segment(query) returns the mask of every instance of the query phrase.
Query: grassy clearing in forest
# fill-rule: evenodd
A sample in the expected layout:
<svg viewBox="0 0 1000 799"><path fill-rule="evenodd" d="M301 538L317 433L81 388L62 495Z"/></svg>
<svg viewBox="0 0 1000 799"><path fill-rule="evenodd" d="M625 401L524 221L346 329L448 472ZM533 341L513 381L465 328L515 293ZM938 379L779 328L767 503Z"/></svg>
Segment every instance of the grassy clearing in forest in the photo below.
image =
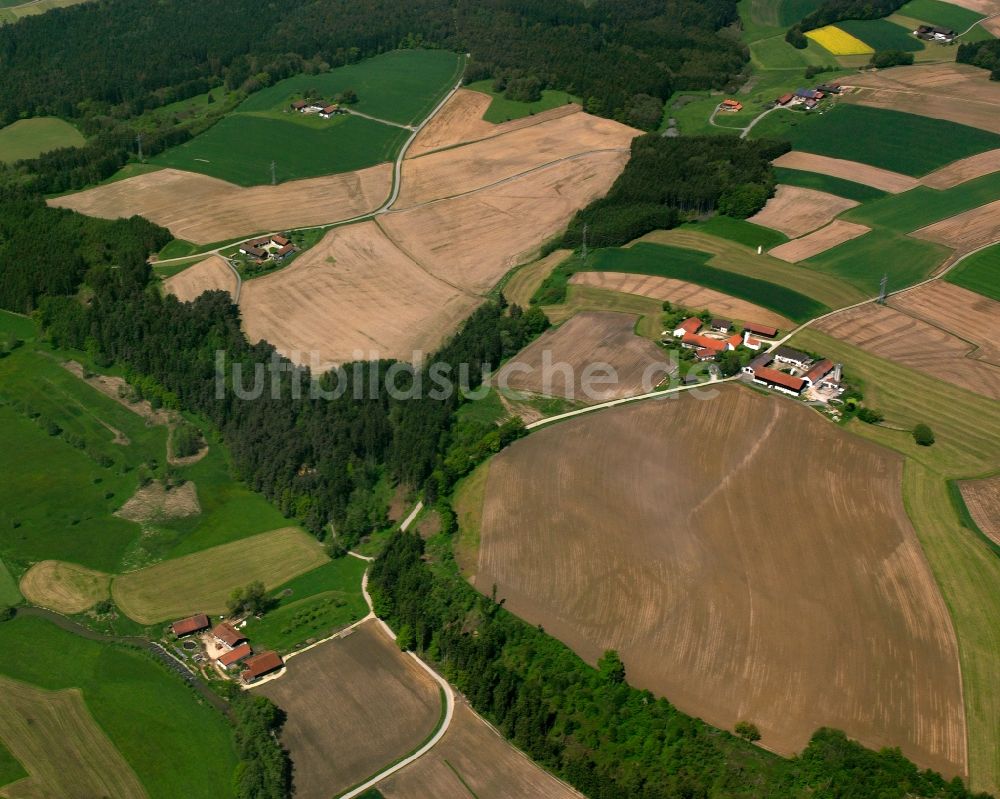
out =
<svg viewBox="0 0 1000 799"><path fill-rule="evenodd" d="M37 117L17 121L0 129L0 162L11 163L21 159L33 158L45 152L59 148L82 146L85 142L85 137L73 125L56 117Z"/></svg>

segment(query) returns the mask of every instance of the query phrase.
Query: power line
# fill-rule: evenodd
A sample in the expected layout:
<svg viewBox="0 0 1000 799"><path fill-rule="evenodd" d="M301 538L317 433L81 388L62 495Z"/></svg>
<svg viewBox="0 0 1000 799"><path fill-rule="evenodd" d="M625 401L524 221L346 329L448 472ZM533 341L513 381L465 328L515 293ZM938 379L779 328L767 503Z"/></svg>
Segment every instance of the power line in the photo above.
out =
<svg viewBox="0 0 1000 799"><path fill-rule="evenodd" d="M270 167L271 173L271 184L276 186L276 162L272 160Z"/></svg>

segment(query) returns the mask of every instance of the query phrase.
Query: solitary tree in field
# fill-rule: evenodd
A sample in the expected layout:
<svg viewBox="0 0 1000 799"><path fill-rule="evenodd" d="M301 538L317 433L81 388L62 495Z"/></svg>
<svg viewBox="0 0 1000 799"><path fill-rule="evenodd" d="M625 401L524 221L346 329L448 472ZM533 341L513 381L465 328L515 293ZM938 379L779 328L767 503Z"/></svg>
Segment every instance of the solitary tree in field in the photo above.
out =
<svg viewBox="0 0 1000 799"><path fill-rule="evenodd" d="M912 432L915 442L921 446L931 446L935 441L934 435L930 427L925 424L917 424Z"/></svg>

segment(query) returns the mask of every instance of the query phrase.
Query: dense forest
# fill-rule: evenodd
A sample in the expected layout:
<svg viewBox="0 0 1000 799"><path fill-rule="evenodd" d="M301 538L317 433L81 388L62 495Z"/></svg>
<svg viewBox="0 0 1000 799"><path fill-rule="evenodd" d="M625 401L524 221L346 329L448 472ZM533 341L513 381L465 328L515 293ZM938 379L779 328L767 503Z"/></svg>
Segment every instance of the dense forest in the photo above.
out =
<svg viewBox="0 0 1000 799"><path fill-rule="evenodd" d="M786 41L799 49L806 49L807 41L804 32L845 20L858 19L877 19L885 17L893 13L903 6L907 0L825 0L819 7L807 15L786 32Z"/></svg>
<svg viewBox="0 0 1000 799"><path fill-rule="evenodd" d="M1000 80L1000 40L993 39L985 41L962 43L958 49L956 59L959 63L970 64L990 71L990 80Z"/></svg>
<svg viewBox="0 0 1000 799"><path fill-rule="evenodd" d="M703 799L710 797L808 799L966 799L971 796L958 779L948 782L933 772L921 772L895 749L872 752L833 730L819 729L799 758L782 759L677 711L667 700L631 687L617 655L608 652L595 669L587 665L562 644L504 610L502 605L477 593L456 573L448 544L428 548L419 536L398 532L373 566L369 586L379 615L398 631L401 641L435 663L478 711L491 720L515 745L593 799L681 797Z"/></svg>
<svg viewBox="0 0 1000 799"><path fill-rule="evenodd" d="M719 211L733 217L745 218L757 212L774 192L775 182L770 161L790 149L787 142L764 140L750 141L728 136L710 136L670 138L651 134L632 140L630 160L606 196L594 201L575 215L561 239L551 246L579 247L586 225L588 245L594 247L619 246L652 230L673 227L687 216Z"/></svg>

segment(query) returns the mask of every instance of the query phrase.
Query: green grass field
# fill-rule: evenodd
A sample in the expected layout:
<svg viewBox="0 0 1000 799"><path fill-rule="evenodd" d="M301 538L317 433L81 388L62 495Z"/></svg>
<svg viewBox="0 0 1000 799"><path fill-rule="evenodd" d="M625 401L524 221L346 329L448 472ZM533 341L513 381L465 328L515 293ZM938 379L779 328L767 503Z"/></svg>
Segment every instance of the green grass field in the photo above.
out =
<svg viewBox="0 0 1000 799"><path fill-rule="evenodd" d="M19 604L22 600L21 594L18 589L17 583L1 559L0 562L0 606L11 606Z"/></svg>
<svg viewBox="0 0 1000 799"><path fill-rule="evenodd" d="M579 99L564 91L550 90L543 90L540 100L533 102L523 102L506 99L503 94L492 91L493 80L484 80L469 84L466 88L491 96L493 99L483 116L486 121L497 124L511 120L521 118L573 102L579 102Z"/></svg>
<svg viewBox="0 0 1000 799"><path fill-rule="evenodd" d="M739 243L755 249L760 245L766 250L788 241L785 235L777 231L740 219L717 215L702 222L695 222L684 224L682 228L704 233Z"/></svg>
<svg viewBox="0 0 1000 799"><path fill-rule="evenodd" d="M44 152L60 148L82 146L85 142L85 137L75 127L61 119L54 117L37 117L29 119L21 120L0 129L0 162L11 163L21 159L33 158Z"/></svg>
<svg viewBox="0 0 1000 799"><path fill-rule="evenodd" d="M791 113L772 113L753 129L750 135L756 138L769 137L789 139L795 149L840 158L849 159L914 176L920 176L951 162L983 151L1000 147L1000 135L946 121L889 110L852 105L842 102L821 114Z"/></svg>
<svg viewBox="0 0 1000 799"><path fill-rule="evenodd" d="M900 50L906 52L918 52L925 49L923 42L915 37L912 32L901 26L884 19L872 20L845 20L837 23L837 27L854 36L867 44L877 51L894 50Z"/></svg>
<svg viewBox="0 0 1000 799"><path fill-rule="evenodd" d="M86 0L38 0L32 3L25 0L3 0L0 4L0 24L15 22L24 17L41 14L56 8L62 8L78 4Z"/></svg>
<svg viewBox="0 0 1000 799"><path fill-rule="evenodd" d="M83 639L38 618L20 618L0 624L0 674L49 690L79 688L90 712L138 776L152 799L175 799L181 797L212 799L232 796L232 777L237 762L231 731L222 714L202 703L181 679L144 654ZM196 768L177 767L184 763L198 764Z"/></svg>
<svg viewBox="0 0 1000 799"><path fill-rule="evenodd" d="M961 33L984 16L983 15L957 5L939 0L911 0L899 9L897 13L935 25L951 28Z"/></svg>
<svg viewBox="0 0 1000 799"><path fill-rule="evenodd" d="M902 453L907 459L904 470L903 500L953 618L958 637L969 735L969 757L972 788L995 792L1000 784L1000 693L995 690L1000 681L1000 592L1000 561L985 541L961 523L949 496L948 480L980 476L1000 467L1000 418L993 401L877 357L816 331L806 330L792 338L791 346L817 352L844 364L845 374L859 376L865 384L865 404L883 411L888 425L909 429L919 422L930 423L937 440L931 448L916 446L910 433L852 421L849 430Z"/></svg>
<svg viewBox="0 0 1000 799"><path fill-rule="evenodd" d="M592 271L612 271L659 276L689 281L771 309L795 321L801 321L821 314L829 310L825 305L796 291L764 280L730 272L707 265L710 253L670 246L640 242L628 248L596 250L586 266Z"/></svg>
<svg viewBox="0 0 1000 799"><path fill-rule="evenodd" d="M877 295L882 275L887 273L889 290L895 290L915 283L927 277L933 269L944 261L950 251L943 246L909 237L884 228L875 229L864 235L841 244L801 263L800 265L835 275L853 284L870 296Z"/></svg>
<svg viewBox="0 0 1000 799"><path fill-rule="evenodd" d="M944 279L950 282L1000 302L1000 243L978 252L968 257L952 270L948 272Z"/></svg>
<svg viewBox="0 0 1000 799"><path fill-rule="evenodd" d="M317 75L300 75L281 81L250 96L236 109L240 113L273 112L283 113L295 98L326 99L332 102L339 93L351 88L358 94L359 102L351 107L360 112L401 124L416 124L426 116L458 80L465 58L451 51L415 49L394 51Z"/></svg>
<svg viewBox="0 0 1000 799"><path fill-rule="evenodd" d="M279 605L266 613L263 618L249 620L244 631L254 644L286 653L302 647L312 639L326 638L337 630L364 617L369 611L359 588L367 563L355 557L343 557L316 568L274 589L270 594L278 599Z"/></svg>
<svg viewBox="0 0 1000 799"><path fill-rule="evenodd" d="M873 187L847 180L818 173L780 167L774 167L776 181L781 184L811 188L861 202L865 202L886 196L886 193Z"/></svg>
<svg viewBox="0 0 1000 799"><path fill-rule="evenodd" d="M27 772L12 754L0 742L0 788L28 776Z"/></svg>

